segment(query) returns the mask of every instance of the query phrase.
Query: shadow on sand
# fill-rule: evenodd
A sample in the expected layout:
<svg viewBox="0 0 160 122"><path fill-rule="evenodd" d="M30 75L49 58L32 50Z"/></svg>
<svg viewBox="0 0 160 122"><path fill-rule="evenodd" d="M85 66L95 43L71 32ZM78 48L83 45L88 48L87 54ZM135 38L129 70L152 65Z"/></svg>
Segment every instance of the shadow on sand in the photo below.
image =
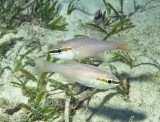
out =
<svg viewBox="0 0 160 122"><path fill-rule="evenodd" d="M146 115L144 113L132 110L130 110L127 108L121 109L123 108L113 108L104 106L104 102L105 103L110 100L113 96L117 95L119 93L112 93L108 95L103 99L103 100L101 104L95 108L91 107L89 107L89 111L92 111L92 113L87 119L87 121L90 121L93 116L96 115L97 115L105 119L105 118L109 118L113 120L117 120L123 122L128 122L129 120L132 116L134 117L134 121L140 121L145 119L146 117Z"/></svg>

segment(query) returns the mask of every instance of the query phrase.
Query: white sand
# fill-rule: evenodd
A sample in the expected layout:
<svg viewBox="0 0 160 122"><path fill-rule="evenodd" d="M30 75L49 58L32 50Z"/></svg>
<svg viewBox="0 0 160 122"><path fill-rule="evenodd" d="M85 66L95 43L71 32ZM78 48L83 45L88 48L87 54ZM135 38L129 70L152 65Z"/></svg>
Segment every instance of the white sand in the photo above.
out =
<svg viewBox="0 0 160 122"><path fill-rule="evenodd" d="M115 90L111 90L95 94L90 101L88 110L86 111L84 107L77 110L76 114L73 118L73 122L84 122L86 118L91 117L89 122L126 122L130 120L141 122L159 122L160 120L160 73L158 68L160 68L160 5L160 0L155 0L148 4L145 9L141 14L140 9L131 16L131 20L135 27L115 35L111 38L125 37L127 39L123 40L131 47L132 51L129 53L132 58L137 58L134 64L141 64L131 70L127 65L120 62L111 63L116 67L119 74L124 73L128 75L129 82L131 86L130 88L129 97L126 102L121 95L117 94ZM105 8L102 1L98 0L79 0L75 1L75 5L77 8L85 10L87 13L86 15L83 11L75 10L70 16L66 15L66 11L68 3L68 0L59 0L60 3L62 3L62 9L60 14L66 18L67 26L68 31L64 32L56 31L52 31L35 26L30 26L29 24L25 23L18 28L18 34L14 35L16 37L23 37L25 41L18 41L6 54L7 58L3 59L1 64L2 68L9 66L14 70L14 64L18 48L22 47L21 54L22 54L28 50L24 46L27 40L32 40L38 38L43 45L42 51L34 51L29 57L34 57L42 55L46 52L49 44L53 44L55 45L60 41L69 39L73 38L77 34L82 34L98 39L102 39L104 35L85 26L85 23L93 21L94 14L97 9L105 10ZM12 86L11 81L17 81L13 75L12 72L6 69L2 75L0 79L0 83L5 84L0 87L0 102L7 101L6 105L0 107L0 116L1 120L13 121L17 121L19 117L19 113L16 113L12 116L8 116L3 113L6 108L9 108L14 106L18 103L22 102L27 103L27 98L22 95L20 89ZM132 0L125 0L124 10L126 14L130 13L134 11L133 3ZM137 0L138 5L143 7L149 0L145 0L141 1ZM120 8L118 2L119 0L112 1L111 4L115 7ZM103 62L100 66L101 68L106 69L108 68L107 63ZM59 81L63 78L57 74L53 78ZM106 52L105 55L107 55L112 52ZM0 40L4 40L4 38L0 39ZM32 67L30 70L34 70ZM87 105L84 102L84 106ZM7 41L9 37L8 34Z"/></svg>

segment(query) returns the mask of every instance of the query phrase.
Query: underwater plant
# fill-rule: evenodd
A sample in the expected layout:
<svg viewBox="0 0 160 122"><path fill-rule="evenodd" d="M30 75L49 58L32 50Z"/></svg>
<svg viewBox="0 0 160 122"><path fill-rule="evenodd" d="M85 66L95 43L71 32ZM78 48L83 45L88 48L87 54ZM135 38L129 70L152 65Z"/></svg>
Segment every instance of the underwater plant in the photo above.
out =
<svg viewBox="0 0 160 122"><path fill-rule="evenodd" d="M127 96L129 93L129 87L130 87L128 83L126 83L124 87L124 85L121 85L115 88L115 89L117 92L117 93L121 94L127 101Z"/></svg>
<svg viewBox="0 0 160 122"><path fill-rule="evenodd" d="M14 30L6 29L2 27L0 27L0 38L1 38L5 35L9 33L11 33L16 34L17 32L17 30Z"/></svg>
<svg viewBox="0 0 160 122"><path fill-rule="evenodd" d="M52 121L61 115L63 115L62 114L64 110L64 105L59 104L64 100L58 99L47 98L53 94L50 94L51 91L46 91L46 83L51 81L49 78L52 74L49 75L46 73L41 74L38 78L32 73L24 68L27 67L29 65L34 66L35 64L34 60L31 60L28 55L35 49L33 48L32 48L22 55L19 56L18 60L15 61L15 67L12 73L17 80L18 81L12 81L13 86L20 88L21 88L22 92L23 95L29 98L28 103L20 103L14 108L24 108L28 111L25 114L27 115L27 119L24 121L29 122L35 121L37 120ZM70 92L68 91L71 91L68 86L69 85L64 85L54 81L54 83L51 87L53 88L53 85L56 84L54 90L59 90L66 91L70 96ZM56 62L57 60L58 59L52 60L49 54L48 53L46 59L47 61ZM36 86L29 86L28 83L30 82L35 82L36 84ZM11 113L10 112L9 108L5 113L7 114ZM27 61L31 61L30 63L26 63L24 62L29 62ZM56 85L59 84L61 85Z"/></svg>
<svg viewBox="0 0 160 122"><path fill-rule="evenodd" d="M16 41L24 39L20 37L18 38L14 38L10 37L10 39L7 39L1 40L0 45L0 54L1 56L5 56L6 52L10 49L11 49L13 45L14 45Z"/></svg>
<svg viewBox="0 0 160 122"><path fill-rule="evenodd" d="M39 0L29 1L32 3L23 3L26 4L22 6L21 3L17 2L20 4L15 4L14 0L9 0L5 2L2 2L0 5L0 18L2 18L0 21L1 22L3 26L2 26L3 28L12 29L20 25L24 22L35 22L42 26L50 29L62 31L66 30L65 27L68 24L63 21L62 20L62 16L59 16L59 12L61 8L61 5L58 4L58 1L54 0Z"/></svg>
<svg viewBox="0 0 160 122"><path fill-rule="evenodd" d="M129 90L130 86L128 81L124 81L122 80L127 79L128 76L124 73L120 74L118 73L117 69L114 65L110 64L112 61L110 62L109 60L108 64L112 73L113 74L121 81L120 85L115 88L114 88L117 92L119 94L123 96L124 98L125 99L126 99L129 93Z"/></svg>
<svg viewBox="0 0 160 122"><path fill-rule="evenodd" d="M151 0L145 4L141 10L141 12L143 12L147 5L153 1L155 0Z"/></svg>
<svg viewBox="0 0 160 122"><path fill-rule="evenodd" d="M69 15L76 9L74 5L73 4L74 0L72 0L69 4L67 8L67 14Z"/></svg>
<svg viewBox="0 0 160 122"><path fill-rule="evenodd" d="M86 24L95 28L99 31L105 34L104 38L102 39L105 40L114 34L115 34L130 28L135 26L132 25L132 22L131 21L128 17L127 19L125 14L124 16L123 9L123 0L120 0L121 11L119 12L109 3L106 2L106 0L103 0L104 6L105 4L106 11L105 11L102 13L100 9L97 14L97 11L94 19L95 23L96 24L92 23L88 23ZM111 16L111 11L113 11L115 15L116 16ZM102 25L101 27L100 23L101 21ZM107 12L107 17L106 15Z"/></svg>
<svg viewBox="0 0 160 122"><path fill-rule="evenodd" d="M3 27L9 29L13 29L18 23L17 19L17 15L19 15L22 10L22 8L19 8L21 7L15 5L14 0L9 0L5 2L1 2L0 5L0 18L1 18L0 22L2 23Z"/></svg>
<svg viewBox="0 0 160 122"><path fill-rule="evenodd" d="M47 120L51 121L55 120L59 116L57 111L60 110L60 105L59 107L57 103L56 105L56 101L54 101L51 99L44 99L46 96L47 95L45 91L43 91L39 93L34 101L34 103L29 105L27 104L21 103L17 106L21 106L19 107L24 108L29 112L27 112L27 116L28 116L26 120L24 121L27 122L32 122L38 120L48 121Z"/></svg>
<svg viewBox="0 0 160 122"><path fill-rule="evenodd" d="M58 4L58 1L54 0L55 1L52 1L48 0L50 1L40 0L36 0L34 5L31 6L31 11L32 9L31 16L32 14L33 18L37 18L37 20L40 19L41 21L41 25L43 25L43 26L48 28L51 29L63 31L65 30L65 26L68 24L64 23L66 24L61 24L60 26L60 21L62 20L62 16L58 16L59 12L61 8L61 5Z"/></svg>
<svg viewBox="0 0 160 122"><path fill-rule="evenodd" d="M113 58L109 60L111 61L108 62L112 62L119 61L125 63L131 67L129 68L133 68L134 66L134 61L133 60L127 52L115 52Z"/></svg>
<svg viewBox="0 0 160 122"><path fill-rule="evenodd" d="M69 25L67 23L59 25L59 24L63 18L64 17L60 16L57 18L52 22L46 25L45 26L49 29L57 30L62 31L68 31L66 29L66 25Z"/></svg>
<svg viewBox="0 0 160 122"><path fill-rule="evenodd" d="M22 92L23 95L29 97L30 99L31 100L35 98L37 92L37 88L36 87L32 87L25 85L29 82L26 80L22 80L17 76L13 73L15 78L19 81L18 82L16 81L17 82L14 81L10 82L14 85L13 86L20 88L21 88Z"/></svg>
<svg viewBox="0 0 160 122"><path fill-rule="evenodd" d="M80 34L75 34L74 37L77 38L84 37L88 37L88 36Z"/></svg>
<svg viewBox="0 0 160 122"><path fill-rule="evenodd" d="M30 7L33 7L31 8L32 10L31 14L34 18L41 19L41 21L45 24L49 23L55 16L57 16L59 11L61 7L60 5L57 5L57 1L50 2L50 1L39 0L35 0L35 3L37 4L34 4Z"/></svg>
<svg viewBox="0 0 160 122"><path fill-rule="evenodd" d="M75 85L73 84L64 84L55 80L50 79L47 81L51 83L50 87L52 87L52 90L51 91L61 90L65 92L67 95L72 96L73 96L73 92L71 90L69 86L71 85Z"/></svg>

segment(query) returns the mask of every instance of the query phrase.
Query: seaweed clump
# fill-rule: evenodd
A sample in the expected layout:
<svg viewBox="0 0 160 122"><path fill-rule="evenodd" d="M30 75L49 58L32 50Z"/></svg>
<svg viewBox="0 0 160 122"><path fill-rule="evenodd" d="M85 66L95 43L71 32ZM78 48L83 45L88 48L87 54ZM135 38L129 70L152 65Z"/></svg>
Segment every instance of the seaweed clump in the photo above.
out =
<svg viewBox="0 0 160 122"><path fill-rule="evenodd" d="M52 121L59 117L63 112L64 108L65 107L60 104L63 100L61 99L53 99L49 97L50 92L46 90L46 85L48 81L49 76L45 73L41 74L41 76L37 78L32 72L27 70L25 67L31 66L35 66L35 62L28 56L34 49L35 48L32 48L24 54L19 57L17 61L16 59L15 66L15 67L12 73L17 80L18 81L12 81L11 83L16 87L21 88L22 92L23 95L29 98L28 103L18 103L17 106L12 109L9 109L4 113L9 114L13 114L22 108L24 108L27 110L25 116L26 114L25 121L27 122L31 122L39 120L48 121ZM27 85L30 83L28 82L33 82L37 85L33 86ZM48 54L47 58L48 62L50 60L50 56ZM14 110L14 108L18 108L18 110ZM52 61L55 62L56 60Z"/></svg>
<svg viewBox="0 0 160 122"><path fill-rule="evenodd" d="M43 27L49 28L49 29L62 31L66 30L65 26L68 25L63 21L63 17L58 15L61 9L61 5L57 3L59 2L55 0L33 0L29 2L14 2L14 0L9 0L4 2L2 0L0 3L0 18L3 18L0 20L2 28L10 29L14 29L14 28L19 26L20 25L24 22L29 22L38 24Z"/></svg>
<svg viewBox="0 0 160 122"><path fill-rule="evenodd" d="M106 0L103 0L104 5L106 9L106 11L102 12L101 10L97 10L95 14L94 21L96 23L87 23L87 25L88 25L95 28L96 29L101 32L105 34L104 38L102 39L105 40L111 36L115 34L130 28L134 27L134 26L131 21L129 17L128 19L126 15L124 15L123 8L124 1L122 0L120 0L120 5L121 9L120 12L115 9L111 4L106 2ZM111 13L113 10L114 15L111 15Z"/></svg>

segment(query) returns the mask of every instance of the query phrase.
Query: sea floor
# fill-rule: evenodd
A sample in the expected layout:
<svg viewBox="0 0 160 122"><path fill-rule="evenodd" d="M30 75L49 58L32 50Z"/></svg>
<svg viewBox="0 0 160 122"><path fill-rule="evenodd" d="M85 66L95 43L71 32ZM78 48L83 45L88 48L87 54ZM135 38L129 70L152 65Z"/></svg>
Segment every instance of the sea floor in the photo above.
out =
<svg viewBox="0 0 160 122"><path fill-rule="evenodd" d="M130 16L131 22L133 23L134 27L118 33L106 40L116 40L121 39L132 49L128 53L133 60L134 64L133 69L125 63L119 62L109 63L114 66L122 78L130 84L129 93L126 98L113 89L103 92L98 92L91 97L88 105L86 100L75 113L73 117L73 122L83 122L87 121L92 122L153 122L160 122L160 49L160 0L155 0L148 2L151 0L142 0L140 1L136 0L136 4L140 7L136 10L134 9L133 0L124 0L124 13ZM58 2L62 5L62 9L60 13L65 19L66 23L68 23L67 28L68 31L63 31L49 30L32 23L24 23L17 28L18 32L17 34L10 33L0 38L0 48L3 42L13 43L1 60L1 68L3 72L0 77L0 122L20 122L25 111L23 110L16 112L12 115L8 115L4 113L6 109L10 109L19 103L28 103L28 98L24 96L20 88L13 86L12 82L17 80L12 72L19 57L17 55L22 55L28 51L31 46L40 42L40 49L37 49L28 55L34 60L38 57L42 57L47 53L49 44L56 45L61 41L65 41L72 38L76 35L85 35L97 39L102 40L105 35L87 26L86 23L93 22L94 14L98 9L105 10L105 7L102 0L75 0L74 3L77 9L72 12L70 16L66 14L68 3L69 0L59 0ZM109 59L111 58L114 51L104 52L104 62L99 65L100 68L111 71L111 69L108 64ZM56 73L51 77L55 80L62 82L66 78ZM119 0L108 0L115 8L120 9ZM35 74L35 67L26 67L29 71ZM30 82L29 86L35 86L35 82ZM64 94L56 95L61 98L65 97ZM50 89L48 86L47 88L48 92ZM146 8L142 8L146 5Z"/></svg>

